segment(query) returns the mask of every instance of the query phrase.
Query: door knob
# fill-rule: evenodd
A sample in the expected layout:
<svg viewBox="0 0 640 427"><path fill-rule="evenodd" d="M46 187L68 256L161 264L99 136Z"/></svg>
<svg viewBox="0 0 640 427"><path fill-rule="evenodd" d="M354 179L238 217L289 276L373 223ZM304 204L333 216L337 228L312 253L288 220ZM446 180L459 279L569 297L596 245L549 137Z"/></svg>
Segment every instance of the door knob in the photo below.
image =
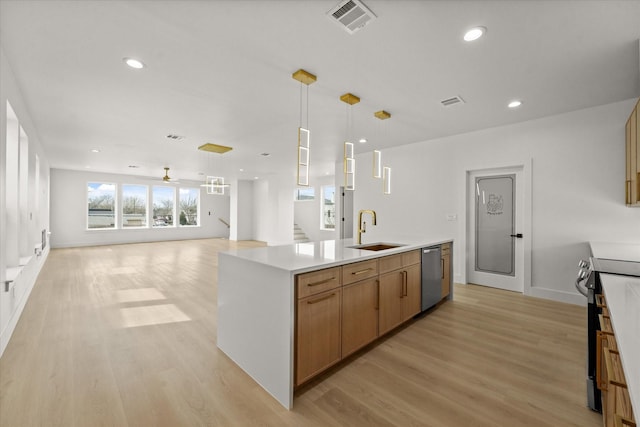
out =
<svg viewBox="0 0 640 427"><path fill-rule="evenodd" d="M518 233L516 234L512 234L509 236L519 238L523 238L523 234L522 233Z"/></svg>

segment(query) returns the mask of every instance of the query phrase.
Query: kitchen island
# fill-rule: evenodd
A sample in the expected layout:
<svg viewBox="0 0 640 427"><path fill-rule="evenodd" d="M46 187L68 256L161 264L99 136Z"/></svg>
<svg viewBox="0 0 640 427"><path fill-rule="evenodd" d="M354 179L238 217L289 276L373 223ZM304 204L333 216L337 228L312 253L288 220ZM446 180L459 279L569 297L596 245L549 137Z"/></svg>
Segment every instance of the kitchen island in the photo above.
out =
<svg viewBox="0 0 640 427"><path fill-rule="evenodd" d="M384 257L389 260L395 255L408 253L422 248L452 243L452 239L437 239L411 240L403 239L394 243L400 246L378 251L358 249L351 239L313 242L230 251L219 254L218 281L218 325L217 346L284 406L290 410L293 404L295 356L296 294L296 277L302 274L375 260ZM451 292L446 298L452 298Z"/></svg>

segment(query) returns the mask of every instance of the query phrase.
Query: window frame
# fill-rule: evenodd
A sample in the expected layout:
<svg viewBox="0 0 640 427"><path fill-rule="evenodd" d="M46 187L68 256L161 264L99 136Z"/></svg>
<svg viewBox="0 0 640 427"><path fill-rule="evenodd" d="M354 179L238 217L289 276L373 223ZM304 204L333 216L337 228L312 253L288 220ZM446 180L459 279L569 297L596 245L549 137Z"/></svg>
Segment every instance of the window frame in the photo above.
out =
<svg viewBox="0 0 640 427"><path fill-rule="evenodd" d="M87 231L108 231L115 230L119 229L118 224L119 217L118 212L118 184L114 182L92 181L87 181L85 187L86 195L85 226ZM113 210L112 208L113 216L113 227L90 227L89 220L89 202L90 204L89 195L89 188L91 184L99 184L99 187L103 185L109 185L113 186Z"/></svg>
<svg viewBox="0 0 640 427"><path fill-rule="evenodd" d="M122 222L120 227L123 229L142 229L149 228L149 186L145 184L128 184L124 183L120 185L121 198L121 202L120 213ZM140 187L144 189L144 210L145 208L144 217L144 225L125 225L125 215L124 211L125 207L125 191L126 187Z"/></svg>
<svg viewBox="0 0 640 427"><path fill-rule="evenodd" d="M201 205L201 199L200 188L194 187L179 187L177 194L177 202L176 211L178 218L177 227L201 227L201 217L200 213ZM196 198L196 224L184 224L184 225L180 223L180 217L183 211L181 204L181 190L195 190Z"/></svg>
<svg viewBox="0 0 640 427"><path fill-rule="evenodd" d="M336 208L335 210L336 202L336 185L325 185L321 186L320 197L320 230L327 231L336 231L335 217L336 219ZM333 187L333 201L332 206L334 206L333 210L334 216L334 222L333 227L327 227L327 223L325 221L325 189Z"/></svg>

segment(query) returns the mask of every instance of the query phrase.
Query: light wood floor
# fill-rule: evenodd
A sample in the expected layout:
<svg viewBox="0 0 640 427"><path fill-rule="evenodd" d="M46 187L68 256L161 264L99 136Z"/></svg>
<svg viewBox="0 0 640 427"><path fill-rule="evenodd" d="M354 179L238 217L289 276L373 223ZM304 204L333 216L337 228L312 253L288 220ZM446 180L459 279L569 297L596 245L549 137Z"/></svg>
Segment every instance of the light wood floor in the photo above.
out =
<svg viewBox="0 0 640 427"><path fill-rule="evenodd" d="M54 426L307 426L600 426L602 418L585 407L586 310L580 307L525 297L518 294L475 286L455 285L456 298L359 354L298 393L292 411L286 411L216 347L217 304L216 299L217 251L237 246L258 246L256 242L236 243L223 240L199 240L52 250L0 364L0 423L1 427Z"/></svg>

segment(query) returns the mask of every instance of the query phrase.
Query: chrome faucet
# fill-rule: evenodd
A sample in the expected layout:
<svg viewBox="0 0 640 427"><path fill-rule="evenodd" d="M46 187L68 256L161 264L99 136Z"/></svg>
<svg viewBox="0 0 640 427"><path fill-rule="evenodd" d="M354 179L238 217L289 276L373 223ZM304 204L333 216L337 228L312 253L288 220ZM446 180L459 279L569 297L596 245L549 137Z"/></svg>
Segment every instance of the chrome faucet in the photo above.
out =
<svg viewBox="0 0 640 427"><path fill-rule="evenodd" d="M361 235L366 232L366 222L363 222L363 214L365 213L369 213L372 217L372 223L375 227L376 223L376 212L373 210L360 210L358 216L358 233L357 244L361 244Z"/></svg>

